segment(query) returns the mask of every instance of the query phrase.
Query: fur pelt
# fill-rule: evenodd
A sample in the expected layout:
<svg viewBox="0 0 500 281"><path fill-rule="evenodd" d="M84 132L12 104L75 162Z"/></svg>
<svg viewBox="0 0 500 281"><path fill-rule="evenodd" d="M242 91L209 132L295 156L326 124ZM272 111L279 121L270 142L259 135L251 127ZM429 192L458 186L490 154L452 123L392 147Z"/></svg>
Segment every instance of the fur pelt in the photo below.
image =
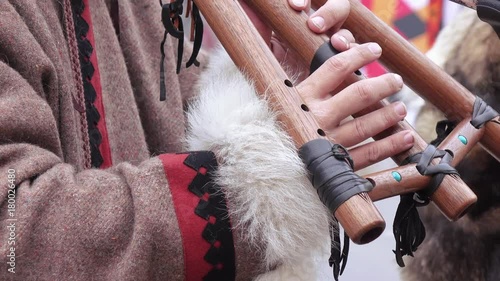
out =
<svg viewBox="0 0 500 281"><path fill-rule="evenodd" d="M402 272L403 279L407 281L454 281L458 280L481 281L500 281L500 163L486 153L478 144L468 156L457 168L462 178L478 196L478 202L465 217L456 222L448 222L433 205L419 209L427 231L427 238L415 254L415 258L406 258L407 266ZM500 112L500 41L492 29L486 24L480 21L474 11L466 10L460 15L443 31L428 56L473 93L481 97L492 107ZM434 127L437 121L444 119L443 115L430 104L426 104L422 110L418 119L416 129L428 141L435 138Z"/></svg>
<svg viewBox="0 0 500 281"><path fill-rule="evenodd" d="M258 280L321 280L320 272L326 272L330 246L328 226L330 217L307 177L305 168L290 138L278 125L275 114L269 109L266 101L258 98L253 87L238 70L223 49L218 49L212 56L208 71L201 77L199 98L193 101L188 112L189 130L187 140L187 150L210 150L216 153L219 163L219 169L217 179L228 199L231 221L239 239L236 243L248 242L262 257L262 266L267 272L259 276ZM332 279L331 271L328 280Z"/></svg>

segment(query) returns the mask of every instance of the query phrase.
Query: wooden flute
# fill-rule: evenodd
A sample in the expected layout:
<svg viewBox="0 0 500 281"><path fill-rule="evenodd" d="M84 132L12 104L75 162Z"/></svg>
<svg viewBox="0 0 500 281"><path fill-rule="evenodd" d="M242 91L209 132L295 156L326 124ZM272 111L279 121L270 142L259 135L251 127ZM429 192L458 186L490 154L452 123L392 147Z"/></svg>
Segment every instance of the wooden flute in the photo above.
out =
<svg viewBox="0 0 500 281"><path fill-rule="evenodd" d="M473 128L469 122L474 100L473 96L444 72L430 62L419 52L377 18L357 0L351 0L351 13L344 26L352 31L359 42L378 42L384 50L381 60L392 69L401 74L409 85L423 93L438 92L437 96L430 100L440 108L439 103L446 104L443 111L454 120L463 120L454 132L443 143L438 149L450 151L454 156L451 165L456 165L480 138L495 156L500 154L500 147L492 144L498 143L498 117L481 128ZM230 0L206 1L193 0L197 5L237 66L250 78L254 81L257 91L269 99L274 110L280 113L278 117L299 147L314 139L325 138L326 134L318 125L295 89L263 40L248 19L237 2ZM313 34L306 25L307 15L291 10L286 1L248 0L247 3L264 18L277 34L296 50L305 63L310 64L316 59L318 50L324 47L329 40L324 36ZM335 215L353 241L357 243L367 243L379 236L385 225L383 219L365 194L361 193L349 199L335 211ZM374 183L375 188L370 193L370 197L375 200L424 189L430 181L432 177L419 175L414 163L403 167L374 174L367 177ZM430 197L447 218L454 220L460 218L477 199L475 195L458 176L447 175L436 190ZM427 145L419 135L415 133L415 147L392 158L401 165L408 157L423 151ZM403 130L413 129L404 121L374 137L378 139ZM343 87L365 78L361 75L353 73L344 83ZM358 116L362 115L385 106L385 101L374 105L359 113ZM313 0L313 4L317 6L324 4L326 0ZM401 57L409 58L410 64L400 63ZM450 101L458 106L452 111L448 105ZM488 133L493 135L493 140L489 140ZM438 164L439 160L435 159L432 164ZM432 82L421 82L426 79ZM449 97L454 92L459 93Z"/></svg>
<svg viewBox="0 0 500 281"><path fill-rule="evenodd" d="M196 4L237 66L253 81L258 93L268 99L273 110L278 113L278 120L283 124L285 129L293 139L298 149L310 141L320 139L334 141L330 138L326 137L325 133L318 125L312 113L307 110L297 91L288 78L269 48L237 2L232 0L202 1L194 0ZM335 210L335 216L351 239L356 243L361 244L370 242L379 236L385 228L385 222L366 193L361 193L349 198Z"/></svg>
<svg viewBox="0 0 500 281"><path fill-rule="evenodd" d="M351 31L359 43L374 42L378 43L384 50L380 60L387 68L403 77L406 84L416 92L434 105L445 114L447 118L453 121L461 121L471 116L475 100L475 96L450 76L386 24L375 16L370 10L361 4L359 0L350 0L351 8L349 16L343 26ZM479 143L494 157L500 161L500 116L485 124L486 130ZM326 3L326 0L312 0L313 7L319 7ZM462 1L465 3L470 1Z"/></svg>

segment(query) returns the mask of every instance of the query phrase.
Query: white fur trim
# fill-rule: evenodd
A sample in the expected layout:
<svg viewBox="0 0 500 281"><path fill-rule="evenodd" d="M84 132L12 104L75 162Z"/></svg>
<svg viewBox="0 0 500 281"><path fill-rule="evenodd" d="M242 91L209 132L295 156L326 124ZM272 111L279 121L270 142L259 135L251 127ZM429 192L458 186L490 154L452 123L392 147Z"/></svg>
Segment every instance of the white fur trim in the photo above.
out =
<svg viewBox="0 0 500 281"><path fill-rule="evenodd" d="M269 109L266 102L258 98L254 89L251 85L237 69L222 48L213 54L208 69L201 78L199 95L188 111L188 123L187 150L210 150L215 152L219 161L218 179L228 199L231 218L234 228L257 249L263 253L263 267L276 269L258 277L258 280L319 280L318 271L325 270L329 254L328 211L319 200L317 194L308 179L305 168L290 138L277 124L275 116Z"/></svg>

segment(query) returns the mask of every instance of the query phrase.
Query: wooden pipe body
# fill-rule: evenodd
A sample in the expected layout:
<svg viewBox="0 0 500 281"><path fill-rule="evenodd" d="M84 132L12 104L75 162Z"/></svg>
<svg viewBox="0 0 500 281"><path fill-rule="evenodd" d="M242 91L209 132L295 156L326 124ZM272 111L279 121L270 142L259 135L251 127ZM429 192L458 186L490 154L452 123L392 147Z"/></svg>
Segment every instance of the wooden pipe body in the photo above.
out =
<svg viewBox="0 0 500 281"><path fill-rule="evenodd" d="M376 182L376 186L369 194L373 201L377 201L382 199L407 193L419 191L419 186L427 186L430 182L430 178L420 176L414 173L416 163L405 166L368 175L366 177ZM450 163L451 166L456 166L467 154L475 145L484 134L484 128L477 129L471 125L470 118L462 121L455 128L438 147L438 149L450 151L454 156ZM442 189L438 189L431 198L435 202L440 202L440 197L448 199L444 202L449 205L463 205L462 215L466 212L467 206L475 202L473 196L465 197L471 200L470 204L466 204L462 203L463 198L454 196L453 189L446 194L441 194ZM464 192L461 190L455 190L455 192ZM451 207L443 208L444 211ZM446 212L442 212L447 216Z"/></svg>
<svg viewBox="0 0 500 281"><path fill-rule="evenodd" d="M293 12L286 1L252 0L246 2L271 26L273 30L295 50L304 61L305 63L310 64L314 57L316 52L330 38L313 33L307 26L307 16L303 13ZM458 177L446 176L438 189L432 197L434 202L447 218L454 220L460 218L469 207L476 202L477 198L467 185ZM403 163L408 156L424 151L428 144L420 137L406 121L403 121L373 138L380 139L404 130L410 130L414 131L415 145L409 150L393 157L393 160L400 165ZM358 117L379 109L387 105L385 102L379 102L354 115L354 117ZM343 88L365 78L361 75L353 73L344 82ZM432 164L437 164L439 160L435 159ZM425 185L420 185L420 189L425 188ZM422 179L422 182L429 181L429 176L427 180Z"/></svg>
<svg viewBox="0 0 500 281"><path fill-rule="evenodd" d="M211 1L195 0L196 4L235 63L245 75L253 81L258 93L270 101L270 105L274 111L278 113L279 120L293 139L297 147L315 139L322 138L320 129L312 114L300 108L303 103L296 89L290 84L287 76L264 41L237 2L233 0L223 0ZM343 226L345 231L354 242L359 244L370 242L379 236L385 227L385 222L367 195L363 193L352 197L341 205L335 212L335 216Z"/></svg>
<svg viewBox="0 0 500 281"><path fill-rule="evenodd" d="M423 177L418 174L414 173L416 164L409 164L404 166L390 169L365 176L377 183L373 190L369 193L371 200L376 201L395 196L401 195L407 193L419 191L421 186L427 186L430 181L430 177ZM484 128L477 129L472 126L469 119L462 120L456 127L441 143L438 148L442 150L449 150L453 155L450 165L454 167L459 164L481 138L484 134Z"/></svg>

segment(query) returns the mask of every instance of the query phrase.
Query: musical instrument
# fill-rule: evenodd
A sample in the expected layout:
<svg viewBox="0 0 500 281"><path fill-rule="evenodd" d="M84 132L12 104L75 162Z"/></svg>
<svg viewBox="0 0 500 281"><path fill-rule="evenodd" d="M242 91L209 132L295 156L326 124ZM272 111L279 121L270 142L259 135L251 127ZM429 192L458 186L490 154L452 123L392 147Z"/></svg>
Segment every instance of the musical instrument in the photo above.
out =
<svg viewBox="0 0 500 281"><path fill-rule="evenodd" d="M414 162L401 167L366 176L374 188L367 194L361 189L331 210L353 242L360 244L371 242L381 234L385 226L385 222L372 202L393 196L426 189L431 181L434 185L433 190L427 194L449 220L456 220L464 215L477 198L470 188L456 175L435 167L456 165L478 141L496 158L500 160L500 120L498 116L485 120L476 116L471 116L473 112L477 115L474 105L483 109L488 108L463 87L430 61L410 44L376 17L357 0L351 0L351 12L344 26L352 32L358 42L377 42L384 51L380 60L391 70L401 75L407 84L443 111L449 119L461 122L437 149L429 152L427 143L414 131L415 143L413 148L392 158L401 166L410 159ZM268 99L272 108L279 113L278 118L299 149L316 140L328 140L335 143L318 125L297 91L237 1L231 0L203 1L193 0L235 63L253 82L258 93ZM307 15L292 10L284 0L247 0L248 4L271 26L273 30L295 50L306 64L316 66L335 54L335 49L328 47L329 37L315 34L306 26ZM412 127L402 120L402 122L374 137L378 139ZM344 87L365 78L357 71L344 81ZM386 102L380 102L357 114L362 115L385 106ZM319 7L327 0L313 0L313 5ZM413 159L415 155L420 155L418 160ZM427 176L433 172L438 176ZM431 163L422 164L426 159Z"/></svg>

